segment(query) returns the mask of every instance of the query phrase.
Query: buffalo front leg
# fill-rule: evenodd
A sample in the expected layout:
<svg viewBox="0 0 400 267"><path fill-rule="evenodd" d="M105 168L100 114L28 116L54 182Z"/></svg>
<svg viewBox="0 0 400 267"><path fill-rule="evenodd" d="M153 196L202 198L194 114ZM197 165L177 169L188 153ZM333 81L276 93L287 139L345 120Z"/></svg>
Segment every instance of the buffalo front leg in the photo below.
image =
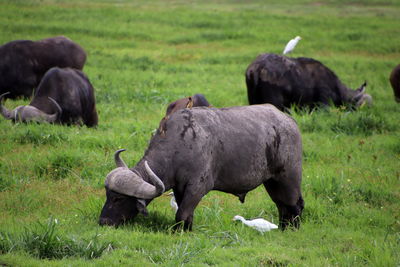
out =
<svg viewBox="0 0 400 267"><path fill-rule="evenodd" d="M192 229L193 217L194 211L198 204L202 198L203 195L197 192L192 192L191 190L187 190L187 187L185 191L183 194L176 194L176 200L178 205L178 209L176 213L175 219L177 224L176 223L175 229L179 228L183 226L183 229L191 231Z"/></svg>
<svg viewBox="0 0 400 267"><path fill-rule="evenodd" d="M279 215L279 222L281 230L285 230L289 225L299 228L300 224L300 216L304 207L304 201L301 194L300 185L293 182L290 183L287 179L283 179L278 181L273 178L267 180L264 184L265 187L270 196L275 203L278 209Z"/></svg>

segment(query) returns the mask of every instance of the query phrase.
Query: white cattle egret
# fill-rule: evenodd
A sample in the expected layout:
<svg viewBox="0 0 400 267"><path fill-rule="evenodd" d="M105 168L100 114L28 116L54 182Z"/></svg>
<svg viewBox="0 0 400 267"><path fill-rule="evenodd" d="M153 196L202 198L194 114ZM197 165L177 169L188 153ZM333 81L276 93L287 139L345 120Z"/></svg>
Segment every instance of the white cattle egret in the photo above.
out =
<svg viewBox="0 0 400 267"><path fill-rule="evenodd" d="M239 220L244 224L262 233L265 232L269 231L273 229L277 229L278 227L278 226L265 220L261 218L259 218L251 220L247 220L242 217L242 216L237 215L235 216L234 216L233 220Z"/></svg>
<svg viewBox="0 0 400 267"><path fill-rule="evenodd" d="M301 38L300 36L296 36L296 37L288 42L283 52L284 55L290 53L295 47Z"/></svg>
<svg viewBox="0 0 400 267"><path fill-rule="evenodd" d="M177 212L178 208L178 206L175 199L174 194L175 193L171 192L167 195L171 196L170 204L173 209L174 209L175 213Z"/></svg>

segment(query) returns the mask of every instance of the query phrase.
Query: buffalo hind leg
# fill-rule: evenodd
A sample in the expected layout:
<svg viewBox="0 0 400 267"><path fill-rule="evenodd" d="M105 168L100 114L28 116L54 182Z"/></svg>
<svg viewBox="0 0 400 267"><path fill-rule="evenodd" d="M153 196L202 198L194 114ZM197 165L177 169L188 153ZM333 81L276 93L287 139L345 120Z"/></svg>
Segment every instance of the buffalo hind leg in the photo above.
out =
<svg viewBox="0 0 400 267"><path fill-rule="evenodd" d="M302 197L299 184L292 183L288 183L284 178L283 181L278 181L272 178L267 180L264 184L265 187L270 196L275 203L278 209L279 215L279 223L281 230L285 230L289 226L293 226L298 229L300 225L300 216L304 207L304 201Z"/></svg>

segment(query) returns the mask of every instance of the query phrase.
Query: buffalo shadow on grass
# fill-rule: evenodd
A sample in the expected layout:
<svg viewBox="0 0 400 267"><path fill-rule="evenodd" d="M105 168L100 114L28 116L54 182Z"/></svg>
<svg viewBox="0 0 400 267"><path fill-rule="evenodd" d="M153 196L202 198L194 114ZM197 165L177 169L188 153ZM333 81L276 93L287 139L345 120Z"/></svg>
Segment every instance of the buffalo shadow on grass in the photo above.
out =
<svg viewBox="0 0 400 267"><path fill-rule="evenodd" d="M164 213L166 212L161 213L157 211L149 211L149 214L146 216L139 214L132 220L127 222L117 228L128 229L133 229L142 232L157 232L170 233L174 232L173 228L176 224L173 216L169 216L171 215Z"/></svg>

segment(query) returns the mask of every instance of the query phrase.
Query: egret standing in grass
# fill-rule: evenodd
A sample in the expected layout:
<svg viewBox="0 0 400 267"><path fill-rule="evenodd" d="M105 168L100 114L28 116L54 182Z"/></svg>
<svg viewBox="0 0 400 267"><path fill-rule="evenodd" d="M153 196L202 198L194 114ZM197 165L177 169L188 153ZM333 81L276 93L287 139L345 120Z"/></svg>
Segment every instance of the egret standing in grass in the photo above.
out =
<svg viewBox="0 0 400 267"><path fill-rule="evenodd" d="M292 52L295 47L301 38L300 36L296 36L296 37L288 42L283 52L284 55L289 53Z"/></svg>
<svg viewBox="0 0 400 267"><path fill-rule="evenodd" d="M260 218L255 219L251 220L247 220L242 217L242 216L237 215L235 216L234 216L233 220L239 220L244 224L262 233L269 231L273 229L277 229L278 227L278 226L264 219Z"/></svg>
<svg viewBox="0 0 400 267"><path fill-rule="evenodd" d="M175 193L171 192L167 195L171 196L170 204L173 209L174 209L175 213L177 212L178 208L178 206L175 199L174 194Z"/></svg>

